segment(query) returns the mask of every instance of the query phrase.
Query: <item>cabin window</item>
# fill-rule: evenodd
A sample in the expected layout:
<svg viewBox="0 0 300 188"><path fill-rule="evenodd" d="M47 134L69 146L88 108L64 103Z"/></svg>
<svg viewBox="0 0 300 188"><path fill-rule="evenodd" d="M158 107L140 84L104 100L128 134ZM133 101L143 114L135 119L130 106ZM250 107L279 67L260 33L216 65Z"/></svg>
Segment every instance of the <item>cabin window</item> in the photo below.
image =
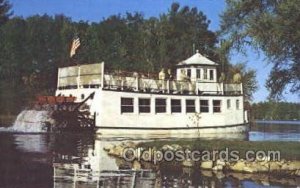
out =
<svg viewBox="0 0 300 188"><path fill-rule="evenodd" d="M204 77L205 81L207 78L208 70L206 69L204 69Z"/></svg>
<svg viewBox="0 0 300 188"><path fill-rule="evenodd" d="M227 109L230 109L231 107L231 100L229 99L227 99Z"/></svg>
<svg viewBox="0 0 300 188"><path fill-rule="evenodd" d="M191 69L187 69L187 77L191 78Z"/></svg>
<svg viewBox="0 0 300 188"><path fill-rule="evenodd" d="M150 99L146 99L140 98L139 101L139 113L150 113Z"/></svg>
<svg viewBox="0 0 300 188"><path fill-rule="evenodd" d="M210 70L209 72L210 72L209 76L210 74L210 80L214 80L214 70Z"/></svg>
<svg viewBox="0 0 300 188"><path fill-rule="evenodd" d="M84 99L85 97L85 95L83 94L81 94L81 99Z"/></svg>
<svg viewBox="0 0 300 188"><path fill-rule="evenodd" d="M199 79L201 78L201 71L202 70L198 69L196 71L196 78Z"/></svg>
<svg viewBox="0 0 300 188"><path fill-rule="evenodd" d="M213 100L213 111L214 113L218 113L221 112L221 100Z"/></svg>
<svg viewBox="0 0 300 188"><path fill-rule="evenodd" d="M195 111L195 100L186 100L186 112L189 113L194 113Z"/></svg>
<svg viewBox="0 0 300 188"><path fill-rule="evenodd" d="M166 113L166 99L155 99L155 112L158 113Z"/></svg>
<svg viewBox="0 0 300 188"><path fill-rule="evenodd" d="M180 113L181 111L181 100L177 99L172 99L171 102L171 112L174 113Z"/></svg>
<svg viewBox="0 0 300 188"><path fill-rule="evenodd" d="M238 100L236 100L236 109L240 109L240 101Z"/></svg>
<svg viewBox="0 0 300 188"><path fill-rule="evenodd" d="M133 98L121 98L121 113L133 113L134 109L134 105Z"/></svg>
<svg viewBox="0 0 300 188"><path fill-rule="evenodd" d="M205 113L209 112L209 101L207 100L200 100L200 112L204 112Z"/></svg>

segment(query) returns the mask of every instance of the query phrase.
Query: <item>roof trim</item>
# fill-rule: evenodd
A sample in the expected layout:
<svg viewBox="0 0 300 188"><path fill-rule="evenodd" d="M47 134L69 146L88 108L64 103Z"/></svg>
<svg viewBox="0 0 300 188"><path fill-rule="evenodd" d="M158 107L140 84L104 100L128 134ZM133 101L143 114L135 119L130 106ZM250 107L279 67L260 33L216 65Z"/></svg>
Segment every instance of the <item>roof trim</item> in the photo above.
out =
<svg viewBox="0 0 300 188"><path fill-rule="evenodd" d="M196 66L197 67L206 66L215 67L220 65L218 64L213 64L215 65L209 64L177 64L176 67L187 67Z"/></svg>
<svg viewBox="0 0 300 188"><path fill-rule="evenodd" d="M217 63L200 54L198 50L197 50L195 54L188 58L178 63L177 66L184 65L207 65L214 66L218 65Z"/></svg>

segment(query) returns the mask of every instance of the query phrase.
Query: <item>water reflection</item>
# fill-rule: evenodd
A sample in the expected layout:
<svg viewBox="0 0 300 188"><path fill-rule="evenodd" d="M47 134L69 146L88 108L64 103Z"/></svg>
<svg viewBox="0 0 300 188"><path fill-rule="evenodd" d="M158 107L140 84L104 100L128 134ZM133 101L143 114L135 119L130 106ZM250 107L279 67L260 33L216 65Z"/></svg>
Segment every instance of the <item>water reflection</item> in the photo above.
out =
<svg viewBox="0 0 300 188"><path fill-rule="evenodd" d="M81 187L141 187L145 188L150 187L260 187L264 186L269 187L277 186L276 187L295 186L300 184L300 179L273 177L266 174L250 174L228 173L205 171L200 171L197 167L191 168L182 168L181 166L171 165L167 165L155 166L149 163L143 162L141 164L141 169L135 170L133 164L117 158L112 158L102 149L109 144L117 144L121 142L119 139L114 140L98 139L91 143L86 140L86 149L78 149L78 154L74 156L74 152L69 154L65 152L63 155L56 152L53 162L53 167L54 171L53 175L55 188L70 187L74 188ZM83 139L75 143L84 145Z"/></svg>
<svg viewBox="0 0 300 188"><path fill-rule="evenodd" d="M27 188L40 187L45 188L49 187L49 188L53 187L53 178L52 157L48 145L49 141L45 135L22 135L4 134L0 134L0 187L3 188L9 187L10 188L15 188L22 187ZM27 143L27 138L31 142Z"/></svg>
<svg viewBox="0 0 300 188"><path fill-rule="evenodd" d="M65 188L127 187L196 187L283 187L295 187L300 184L299 178L277 177L271 176L267 174L250 174L228 173L216 172L200 170L196 167L192 168L184 168L174 165L165 165L155 166L149 163L144 162L139 164L141 168L134 167L132 163L116 158L110 157L103 149L106 145L115 144L128 140L128 138L103 138L92 135L72 134L15 134L8 133L4 134L0 134L0 174L0 187L17 187L30 188L34 187ZM131 140L135 142L139 142L139 140Z"/></svg>
<svg viewBox="0 0 300 188"><path fill-rule="evenodd" d="M49 152L49 148L47 143L49 143L50 142L46 139L50 138L46 136L41 134L15 134L17 135L13 135L14 139L14 143L16 144L16 148L21 151L25 152L40 153L45 153Z"/></svg>

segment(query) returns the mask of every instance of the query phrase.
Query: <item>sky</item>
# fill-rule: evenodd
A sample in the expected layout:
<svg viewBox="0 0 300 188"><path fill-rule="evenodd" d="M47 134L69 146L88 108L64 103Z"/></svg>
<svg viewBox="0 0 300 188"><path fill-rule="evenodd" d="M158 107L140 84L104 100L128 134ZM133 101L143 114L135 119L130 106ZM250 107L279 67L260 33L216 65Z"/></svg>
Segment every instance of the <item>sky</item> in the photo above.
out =
<svg viewBox="0 0 300 188"><path fill-rule="evenodd" d="M140 12L147 18L154 16L157 17L162 13L168 12L173 2L177 2L182 6L196 7L204 13L211 22L209 29L215 31L219 29L220 20L219 15L225 10L226 6L224 0L179 0L175 1L171 0L9 0L13 7L14 16L18 16L27 17L33 15L39 14L41 15L46 14L50 15L61 14L71 17L73 21L79 21L81 20L93 22L98 22L111 15L118 14L124 15L127 12ZM235 54L231 57L231 63L247 62L247 67L257 70L257 79L259 87L258 91L254 95L254 102L265 101L268 95L268 91L265 87L265 82L271 69L272 65L268 64L262 52L260 55L250 49L247 49L247 56ZM284 96L284 100L290 102L299 102L300 100L297 95L293 95L286 90Z"/></svg>

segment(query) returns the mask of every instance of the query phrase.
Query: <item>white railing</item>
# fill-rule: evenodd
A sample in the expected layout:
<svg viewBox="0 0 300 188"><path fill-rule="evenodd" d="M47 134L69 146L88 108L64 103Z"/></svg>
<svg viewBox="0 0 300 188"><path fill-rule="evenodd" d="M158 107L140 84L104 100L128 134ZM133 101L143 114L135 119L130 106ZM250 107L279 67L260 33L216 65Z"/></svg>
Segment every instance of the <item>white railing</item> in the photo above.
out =
<svg viewBox="0 0 300 188"><path fill-rule="evenodd" d="M161 80L146 78L129 77L112 75L108 74L104 74L104 89L119 90L127 90L140 92L159 93L184 94L210 95L233 95L242 94L242 89L241 84L228 84L208 82L195 82L185 81L165 80Z"/></svg>
<svg viewBox="0 0 300 188"><path fill-rule="evenodd" d="M243 94L242 84L224 84L224 93L228 95L230 95Z"/></svg>
<svg viewBox="0 0 300 188"><path fill-rule="evenodd" d="M217 83L213 82L215 83L209 82L197 82L197 88L198 94L203 95L217 94L218 95L224 94L223 89L223 83Z"/></svg>

